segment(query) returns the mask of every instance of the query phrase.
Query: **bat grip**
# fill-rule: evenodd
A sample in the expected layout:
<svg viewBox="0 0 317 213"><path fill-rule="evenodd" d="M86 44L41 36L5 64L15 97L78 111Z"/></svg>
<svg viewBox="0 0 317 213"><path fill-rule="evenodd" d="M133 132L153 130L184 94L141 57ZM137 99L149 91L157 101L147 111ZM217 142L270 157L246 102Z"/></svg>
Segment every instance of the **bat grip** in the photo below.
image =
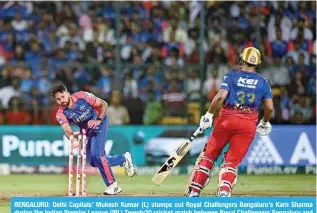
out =
<svg viewBox="0 0 317 213"><path fill-rule="evenodd" d="M197 135L202 133L203 131L201 127L199 127L191 136L189 140L192 141L197 137Z"/></svg>

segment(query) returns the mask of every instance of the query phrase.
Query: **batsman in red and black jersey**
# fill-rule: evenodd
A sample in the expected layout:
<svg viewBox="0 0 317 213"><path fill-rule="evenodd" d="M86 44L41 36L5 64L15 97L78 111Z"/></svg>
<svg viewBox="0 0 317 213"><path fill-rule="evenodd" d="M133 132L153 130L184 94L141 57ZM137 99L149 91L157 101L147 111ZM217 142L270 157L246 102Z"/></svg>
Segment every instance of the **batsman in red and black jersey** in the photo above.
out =
<svg viewBox="0 0 317 213"><path fill-rule="evenodd" d="M200 126L203 130L212 127L213 117L216 111L223 105L219 116L215 119L213 131L205 148L205 153L195 169L190 181L187 196L194 197L198 197L201 191L209 181L212 169L215 163L222 152L224 147L229 143L228 151L225 154L219 175L219 183L218 196L225 197L231 196L231 192L237 181L237 170L255 136L256 132L263 136L269 134L272 128L269 120L273 112L272 91L266 79L259 74L255 72L258 66L261 62L261 56L259 51L253 47L249 47L244 49L240 56L239 65L242 68L238 71L228 72L224 77L220 90L213 100L207 113L201 118ZM258 119L258 110L261 103L264 105L264 115L257 127Z"/></svg>

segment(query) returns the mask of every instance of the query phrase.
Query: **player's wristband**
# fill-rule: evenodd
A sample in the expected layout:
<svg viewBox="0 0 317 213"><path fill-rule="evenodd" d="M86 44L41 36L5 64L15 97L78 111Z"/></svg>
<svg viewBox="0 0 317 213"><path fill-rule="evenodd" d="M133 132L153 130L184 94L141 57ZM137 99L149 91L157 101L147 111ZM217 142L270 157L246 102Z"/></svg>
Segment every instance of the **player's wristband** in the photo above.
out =
<svg viewBox="0 0 317 213"><path fill-rule="evenodd" d="M211 114L211 113L207 111L205 115L205 116L209 118L213 118L213 114Z"/></svg>
<svg viewBox="0 0 317 213"><path fill-rule="evenodd" d="M98 120L102 121L103 119L98 117L96 120Z"/></svg>

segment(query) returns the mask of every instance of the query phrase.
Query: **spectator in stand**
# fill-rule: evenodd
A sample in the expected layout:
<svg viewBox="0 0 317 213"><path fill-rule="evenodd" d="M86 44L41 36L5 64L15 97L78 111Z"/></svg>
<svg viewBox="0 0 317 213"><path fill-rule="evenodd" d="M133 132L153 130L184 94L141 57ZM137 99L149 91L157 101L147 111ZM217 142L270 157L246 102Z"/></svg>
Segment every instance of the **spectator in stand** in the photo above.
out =
<svg viewBox="0 0 317 213"><path fill-rule="evenodd" d="M290 112L291 100L289 96L286 88L284 87L282 87L280 93L280 105L276 107L281 110L281 114L283 123L285 123L289 122L290 118Z"/></svg>
<svg viewBox="0 0 317 213"><path fill-rule="evenodd" d="M309 66L305 64L305 57L304 53L300 53L299 56L298 60L298 64L296 65L295 65L294 69L295 73L300 72L301 72L303 76L308 77L311 75L310 71Z"/></svg>
<svg viewBox="0 0 317 213"><path fill-rule="evenodd" d="M13 84L0 88L0 100L2 103L3 108L6 110L9 108L9 104L10 100L14 97L16 97L20 96L20 81L18 78L14 78L11 83Z"/></svg>
<svg viewBox="0 0 317 213"><path fill-rule="evenodd" d="M162 101L162 94L170 94L172 87L176 87L178 93L190 94L188 100L199 100L199 94L208 95L207 99L211 100L219 82L228 71L240 69L237 65L239 54L244 47L254 46L260 49L262 56L262 62L259 68L259 72L263 71L268 79L274 86L277 112L282 113L281 117L276 116L275 122L282 123L294 122L301 123L304 115L300 112L295 113L290 120L289 111L292 103L299 101L299 96L308 95L312 98L308 107L315 108L316 56L316 2L293 1L295 2L207 2L202 8L199 2L121 2L121 18L119 26L120 37L116 38L116 14L115 5L111 2L28 2L8 2L1 4L0 13L0 88L1 100L6 108L12 95L19 92L12 87L11 78L14 82L21 81L24 101L30 106L39 104L41 108L47 108L48 120L55 109L46 97L46 93L55 81L60 80L72 90L84 89L98 92L98 87L103 90L103 96L109 97L117 78L121 78L127 70L132 70L128 77L118 85L123 93L123 97L134 100L123 100L129 110L136 110L131 106L138 97L145 103L150 99L149 91L154 91L154 101ZM191 73L191 67L199 66L200 51L204 51L205 77L205 82L199 82L199 73ZM200 12L204 8L206 13L204 41L200 41ZM120 45L120 71L116 73L116 45ZM140 117L130 120L142 122L143 117L141 111L135 113L128 111ZM104 66L112 68L108 75L103 71ZM211 71L218 73L213 80ZM54 117L48 124L56 122ZM203 83L203 91L198 90ZM313 109L312 118L317 113ZM43 111L34 108L34 112ZM31 120L32 123L43 122Z"/></svg>
<svg viewBox="0 0 317 213"><path fill-rule="evenodd" d="M269 51L269 55L271 55L273 57L279 57L283 58L287 54L288 50L288 42L284 40L282 40L282 33L280 29L281 28L276 28L276 39L270 43Z"/></svg>
<svg viewBox="0 0 317 213"><path fill-rule="evenodd" d="M273 57L273 64L262 71L262 75L268 80L271 86L285 86L289 84L290 80L290 75L289 71L284 64L281 63L281 59L278 55L277 57Z"/></svg>
<svg viewBox="0 0 317 213"><path fill-rule="evenodd" d="M14 62L21 62L25 61L25 55L23 47L20 45L16 45L15 48L13 55L11 58L11 61Z"/></svg>
<svg viewBox="0 0 317 213"><path fill-rule="evenodd" d="M185 88L187 95L187 99L190 101L199 101L200 97L200 89L201 85L200 80L197 74L198 72L199 71L195 70L191 72L190 72L187 79L186 78L186 83Z"/></svg>
<svg viewBox="0 0 317 213"><path fill-rule="evenodd" d="M312 116L312 108L310 107L309 106L310 99L308 97L304 96L300 96L299 99L299 101L293 104L291 108L291 112L292 120L298 123L300 122L305 123L307 124L311 122Z"/></svg>
<svg viewBox="0 0 317 213"><path fill-rule="evenodd" d="M0 74L0 91L2 87L3 89L3 87L11 85L11 76L10 71L11 73L12 68L8 66L7 66L3 68L1 73ZM1 103L0 105L3 107L3 106Z"/></svg>
<svg viewBox="0 0 317 213"><path fill-rule="evenodd" d="M213 71L205 81L203 87L203 94L207 96L206 97L208 101L212 101L215 96L220 88L221 82L222 84L222 79L219 78L218 73L218 72Z"/></svg>
<svg viewBox="0 0 317 213"><path fill-rule="evenodd" d="M159 124L160 120L161 120L163 108L161 103L159 101L155 100L155 94L153 90L149 90L148 93L149 95L148 100L146 104L143 119L143 123L146 125L152 125Z"/></svg>
<svg viewBox="0 0 317 213"><path fill-rule="evenodd" d="M110 95L112 89L111 86L110 78L109 77L112 71L111 68L102 67L101 69L101 73L102 75L100 79L99 79L97 83L97 87L100 91L102 93L99 95L103 98L108 98Z"/></svg>
<svg viewBox="0 0 317 213"><path fill-rule="evenodd" d="M129 73L127 73L124 85L124 97L127 98L135 98L139 97L138 87L138 83L137 82L133 77L131 70Z"/></svg>
<svg viewBox="0 0 317 213"><path fill-rule="evenodd" d="M288 54L288 56L291 56L296 64L298 64L299 60L299 55L302 54L305 56L305 64L308 65L309 63L310 57L308 52L302 49L301 48L300 43L295 42L294 47L295 47L294 50L290 51Z"/></svg>
<svg viewBox="0 0 317 213"><path fill-rule="evenodd" d="M16 12L14 19L11 21L11 25L14 30L20 32L26 30L28 27L28 23L27 21L23 19L22 14L20 12Z"/></svg>
<svg viewBox="0 0 317 213"><path fill-rule="evenodd" d="M171 85L171 90L166 93L162 96L162 99L164 103L164 115L167 116L184 116L185 114L185 110L184 106L186 102L186 94L182 91L180 90L178 86L178 82L175 80L174 80Z"/></svg>
<svg viewBox="0 0 317 213"><path fill-rule="evenodd" d="M303 33L303 39L311 41L313 39L313 35L312 30L305 26L305 21L306 21L304 16L301 16L297 22L296 27L297 28L293 28L291 32L291 39L293 40L297 40L295 39L299 38L299 32L302 31Z"/></svg>
<svg viewBox="0 0 317 213"><path fill-rule="evenodd" d="M166 65L170 67L175 66L181 67L184 66L184 61L180 56L179 58L179 53L178 49L174 47L170 52L170 56L166 58L165 63Z"/></svg>
<svg viewBox="0 0 317 213"><path fill-rule="evenodd" d="M163 41L167 43L171 41L171 36L175 35L175 41L180 43L184 43L187 39L187 34L184 29L180 27L181 26L177 23L177 19L173 18L169 21L168 27L164 29L163 34Z"/></svg>
<svg viewBox="0 0 317 213"><path fill-rule="evenodd" d="M30 92L32 87L34 86L34 82L32 78L32 74L31 70L27 69L24 69L22 74L21 77L21 84L20 88L21 86L21 91L22 93L26 93L26 94Z"/></svg>
<svg viewBox="0 0 317 213"><path fill-rule="evenodd" d="M113 91L111 97L111 103L108 108L108 111L109 123L113 125L125 125L130 123L130 116L125 106L121 105L121 95L119 91Z"/></svg>
<svg viewBox="0 0 317 213"><path fill-rule="evenodd" d="M294 95L304 95L306 94L308 82L307 81L307 77L303 76L301 72L297 72L293 78L292 78L290 83L288 87L288 92L291 98Z"/></svg>

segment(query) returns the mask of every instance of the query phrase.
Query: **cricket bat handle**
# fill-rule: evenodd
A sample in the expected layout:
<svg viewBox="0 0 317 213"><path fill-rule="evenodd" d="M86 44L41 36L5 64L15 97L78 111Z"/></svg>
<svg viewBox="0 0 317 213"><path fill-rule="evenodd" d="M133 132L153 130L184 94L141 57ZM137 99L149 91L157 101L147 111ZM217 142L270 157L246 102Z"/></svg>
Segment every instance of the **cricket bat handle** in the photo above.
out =
<svg viewBox="0 0 317 213"><path fill-rule="evenodd" d="M191 136L189 140L192 142L197 136L203 132L203 129L201 127L197 128L197 129Z"/></svg>

